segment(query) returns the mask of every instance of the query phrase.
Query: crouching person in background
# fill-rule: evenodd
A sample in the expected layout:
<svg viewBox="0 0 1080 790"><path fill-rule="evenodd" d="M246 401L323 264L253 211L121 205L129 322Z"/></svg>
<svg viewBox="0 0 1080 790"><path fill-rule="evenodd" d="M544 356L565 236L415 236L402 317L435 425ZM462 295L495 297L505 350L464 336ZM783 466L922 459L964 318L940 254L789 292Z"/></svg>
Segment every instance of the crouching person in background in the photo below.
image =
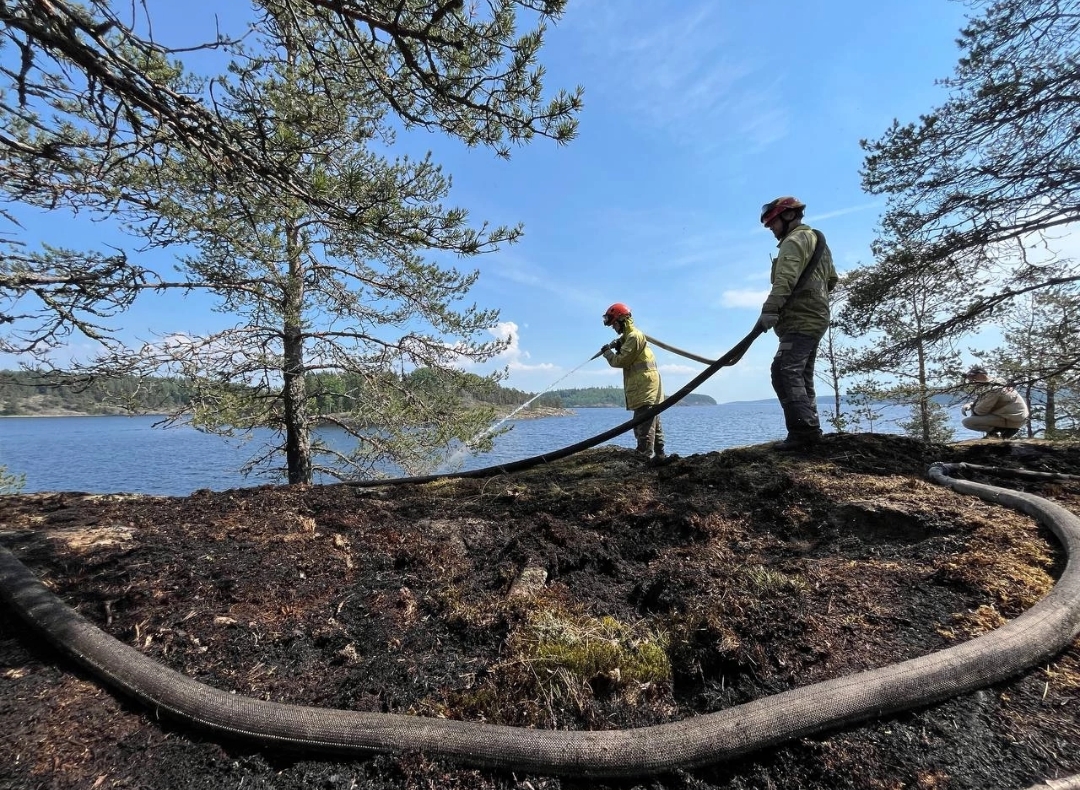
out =
<svg viewBox="0 0 1080 790"><path fill-rule="evenodd" d="M985 433L985 438L1008 439L1014 437L1026 422L1029 416L1029 408L1023 397L1012 387L999 379L990 378L985 368L977 366L970 369L966 375L966 380L973 388L974 400L962 406L963 419L962 424L966 429Z"/></svg>

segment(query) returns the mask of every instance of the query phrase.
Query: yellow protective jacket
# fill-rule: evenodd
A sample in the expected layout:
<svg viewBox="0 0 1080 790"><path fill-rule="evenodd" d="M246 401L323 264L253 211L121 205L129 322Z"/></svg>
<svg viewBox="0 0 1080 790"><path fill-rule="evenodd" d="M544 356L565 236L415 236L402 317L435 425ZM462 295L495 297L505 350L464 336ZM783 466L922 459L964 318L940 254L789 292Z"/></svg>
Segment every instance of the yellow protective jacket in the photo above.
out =
<svg viewBox="0 0 1080 790"><path fill-rule="evenodd" d="M621 336L616 342L619 351L608 351L603 354L611 367L622 368L625 400L627 409L632 410L657 404L663 399L662 385L654 354L647 344L644 334L634 326L632 318L628 317L624 321Z"/></svg>
<svg viewBox="0 0 1080 790"><path fill-rule="evenodd" d="M798 224L779 242L777 256L772 262L770 281L772 288L762 308L762 312L779 314L779 320L774 330L779 337L788 332L795 332L820 338L825 334L830 322L829 296L838 279L827 244L815 269L799 293L792 294L800 276L812 257L817 240L813 231L807 224Z"/></svg>

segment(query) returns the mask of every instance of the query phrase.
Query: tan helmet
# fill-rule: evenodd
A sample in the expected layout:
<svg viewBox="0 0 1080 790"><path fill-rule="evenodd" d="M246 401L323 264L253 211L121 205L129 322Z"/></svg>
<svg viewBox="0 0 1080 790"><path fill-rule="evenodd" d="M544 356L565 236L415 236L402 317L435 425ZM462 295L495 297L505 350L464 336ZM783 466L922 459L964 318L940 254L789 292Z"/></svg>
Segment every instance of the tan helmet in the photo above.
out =
<svg viewBox="0 0 1080 790"><path fill-rule="evenodd" d="M602 317L605 326L611 326L614 322L622 320L631 316L631 312L628 306L622 303L614 303L606 310Z"/></svg>

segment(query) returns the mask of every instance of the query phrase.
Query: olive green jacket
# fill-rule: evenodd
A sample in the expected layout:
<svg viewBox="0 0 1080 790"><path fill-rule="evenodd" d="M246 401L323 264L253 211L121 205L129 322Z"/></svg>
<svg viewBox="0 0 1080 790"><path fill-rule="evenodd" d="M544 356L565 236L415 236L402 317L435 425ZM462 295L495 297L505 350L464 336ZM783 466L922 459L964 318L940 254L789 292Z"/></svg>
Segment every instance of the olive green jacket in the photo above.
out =
<svg viewBox="0 0 1080 790"><path fill-rule="evenodd" d="M657 404L663 399L661 378L656 364L655 356L647 344L644 334L634 326L632 318L628 317L624 321L621 336L616 342L618 351L605 351L604 356L610 366L622 369L625 400L627 409L632 410Z"/></svg>
<svg viewBox="0 0 1080 790"><path fill-rule="evenodd" d="M821 338L828 328L830 321L829 296L838 279L827 244L815 269L802 289L793 296L792 291L813 254L816 243L816 237L809 225L801 224L793 228L778 244L778 253L772 264L770 280L772 287L761 312L779 314L779 320L775 327L776 334L781 336L789 331Z"/></svg>

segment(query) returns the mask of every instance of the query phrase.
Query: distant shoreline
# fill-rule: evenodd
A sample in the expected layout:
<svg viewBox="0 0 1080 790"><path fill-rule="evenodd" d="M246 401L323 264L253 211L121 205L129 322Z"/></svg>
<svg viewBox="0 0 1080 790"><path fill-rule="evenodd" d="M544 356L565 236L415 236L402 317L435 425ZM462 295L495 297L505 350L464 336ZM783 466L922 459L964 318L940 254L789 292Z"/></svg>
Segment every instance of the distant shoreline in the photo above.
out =
<svg viewBox="0 0 1080 790"><path fill-rule="evenodd" d="M95 413L73 412L57 410L49 410L38 412L19 414L10 414L0 415L0 419L7 418L60 418L83 417L169 417L169 412L101 412ZM531 407L520 411L513 415L513 419L531 419L560 416L574 416L574 409L545 407ZM505 418L510 415L515 407L500 407L496 409L497 417Z"/></svg>
<svg viewBox="0 0 1080 790"><path fill-rule="evenodd" d="M0 415L0 419L9 418L54 418L77 417L133 417L154 416L165 417L169 414L162 412L140 412L136 413L126 412L105 412L93 413L58 411L47 411L19 414L8 414Z"/></svg>
<svg viewBox="0 0 1080 790"><path fill-rule="evenodd" d="M549 417L572 416L580 409L625 409L624 404L596 404L567 407L554 407L544 406L528 407L516 413L513 412L519 406L494 406L498 418L504 419L513 413L513 419L537 419ZM147 416L168 417L169 412L131 412L123 411L90 413L59 410L46 410L30 413L0 415L0 419L7 418L40 418L89 417L143 417ZM767 399L758 401L739 401L720 403L703 403L687 404L682 402L674 404L675 407L692 406L708 406L757 405L772 402Z"/></svg>

